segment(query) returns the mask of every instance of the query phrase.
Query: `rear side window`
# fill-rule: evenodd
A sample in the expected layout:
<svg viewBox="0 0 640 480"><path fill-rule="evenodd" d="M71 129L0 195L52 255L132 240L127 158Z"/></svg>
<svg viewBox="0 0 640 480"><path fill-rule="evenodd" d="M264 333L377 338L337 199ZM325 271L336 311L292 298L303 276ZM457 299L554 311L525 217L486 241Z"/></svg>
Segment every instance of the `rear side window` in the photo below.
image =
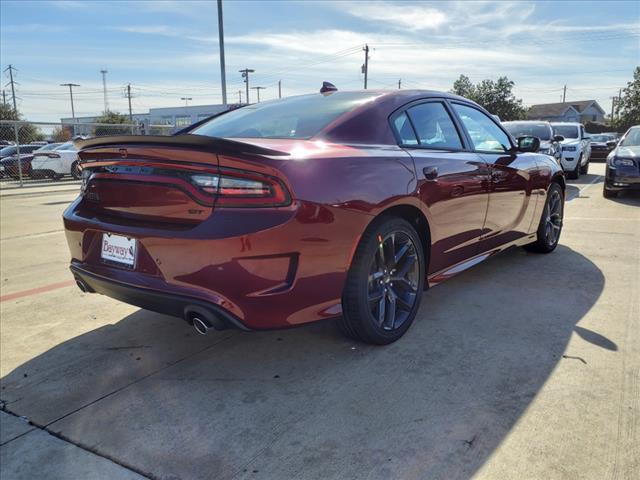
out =
<svg viewBox="0 0 640 480"><path fill-rule="evenodd" d="M468 106L459 104L454 104L454 108L460 117L470 136L475 150L489 152L504 152L510 150L511 144L506 133L496 125L492 119L480 111Z"/></svg>
<svg viewBox="0 0 640 480"><path fill-rule="evenodd" d="M418 141L416 137L415 132L405 112L403 112L396 117L393 123L401 143L401 144L406 145L418 145Z"/></svg>
<svg viewBox="0 0 640 480"><path fill-rule="evenodd" d="M430 102L417 105L406 110L417 133L419 142L421 146L437 149L462 149L462 143L452 120L443 104L439 102Z"/></svg>

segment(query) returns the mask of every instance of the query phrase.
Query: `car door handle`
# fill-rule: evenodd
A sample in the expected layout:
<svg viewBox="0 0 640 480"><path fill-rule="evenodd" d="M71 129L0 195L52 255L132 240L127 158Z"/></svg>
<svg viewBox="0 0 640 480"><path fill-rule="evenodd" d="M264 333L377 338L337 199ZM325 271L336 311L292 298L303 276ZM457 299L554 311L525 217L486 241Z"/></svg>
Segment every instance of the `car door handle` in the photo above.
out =
<svg viewBox="0 0 640 480"><path fill-rule="evenodd" d="M422 171L423 171L424 177L429 180L434 180L438 175L438 168L434 166L426 166L428 167L424 167Z"/></svg>

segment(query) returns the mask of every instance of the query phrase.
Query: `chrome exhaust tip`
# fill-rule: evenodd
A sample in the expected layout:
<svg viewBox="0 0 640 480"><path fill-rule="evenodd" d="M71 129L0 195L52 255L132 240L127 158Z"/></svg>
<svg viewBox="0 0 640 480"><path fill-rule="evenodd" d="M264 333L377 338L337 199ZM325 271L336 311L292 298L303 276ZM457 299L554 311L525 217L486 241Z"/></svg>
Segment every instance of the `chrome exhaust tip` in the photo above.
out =
<svg viewBox="0 0 640 480"><path fill-rule="evenodd" d="M88 291L88 287L85 283L78 279L76 279L76 284L78 287L83 293L87 293L89 290Z"/></svg>
<svg viewBox="0 0 640 480"><path fill-rule="evenodd" d="M200 317L195 316L192 318L192 322L193 326L197 333L201 335L206 335L208 332L210 328L207 321L200 318Z"/></svg>

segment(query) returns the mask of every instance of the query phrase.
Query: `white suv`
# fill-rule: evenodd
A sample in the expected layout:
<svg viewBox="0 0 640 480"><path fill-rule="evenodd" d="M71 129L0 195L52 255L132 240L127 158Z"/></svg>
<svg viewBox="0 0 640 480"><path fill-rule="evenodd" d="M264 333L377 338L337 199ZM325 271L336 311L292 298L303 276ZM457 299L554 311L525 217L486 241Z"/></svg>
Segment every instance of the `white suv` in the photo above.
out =
<svg viewBox="0 0 640 480"><path fill-rule="evenodd" d="M561 142L562 152L561 164L565 172L567 172L569 178L578 179L580 174L587 174L588 172L591 149L590 139L582 124L578 123L551 123L555 134L564 137L564 141Z"/></svg>

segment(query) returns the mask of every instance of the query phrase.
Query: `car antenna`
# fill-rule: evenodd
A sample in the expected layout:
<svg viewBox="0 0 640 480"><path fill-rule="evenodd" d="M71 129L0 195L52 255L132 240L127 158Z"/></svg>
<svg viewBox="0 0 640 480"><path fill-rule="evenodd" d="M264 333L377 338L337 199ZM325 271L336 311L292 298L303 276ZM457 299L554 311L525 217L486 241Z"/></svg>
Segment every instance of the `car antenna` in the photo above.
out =
<svg viewBox="0 0 640 480"><path fill-rule="evenodd" d="M320 90L320 93L325 94L330 94L338 90L336 86L329 82L325 81L324 81Z"/></svg>

